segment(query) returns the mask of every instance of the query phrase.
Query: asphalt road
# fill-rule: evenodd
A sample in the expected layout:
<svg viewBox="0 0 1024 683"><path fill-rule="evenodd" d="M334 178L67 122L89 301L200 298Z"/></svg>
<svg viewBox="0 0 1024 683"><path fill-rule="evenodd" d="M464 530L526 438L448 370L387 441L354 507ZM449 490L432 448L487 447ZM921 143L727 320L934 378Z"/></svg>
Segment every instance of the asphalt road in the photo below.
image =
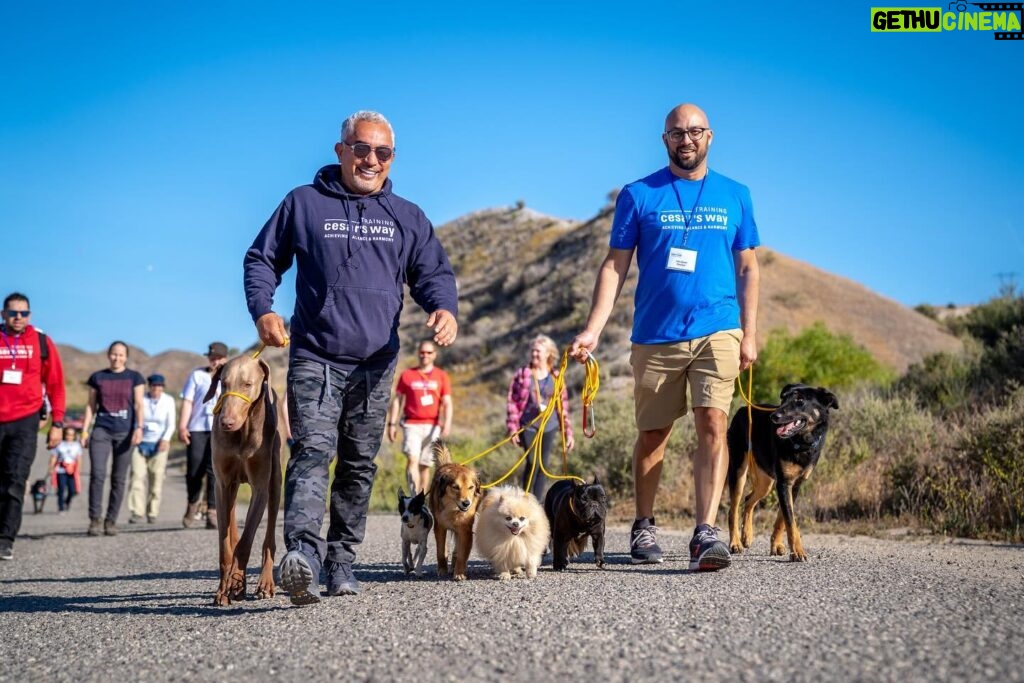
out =
<svg viewBox="0 0 1024 683"><path fill-rule="evenodd" d="M331 598L311 607L293 608L285 595L218 608L211 604L217 586L216 531L181 529L185 486L179 470L169 472L164 509L157 524L122 525L119 536L88 538L84 497L68 515L58 516L52 497L41 515L27 514L11 562L0 562L0 681L247 681L493 681L502 680L633 681L713 679L733 681L1024 681L1024 547L969 542L818 535L804 536L811 560L800 565L767 555L767 529L761 529L755 546L721 573L693 575L686 570L686 534L663 531L659 539L668 556L664 565L629 565L626 528L609 529L607 569L595 569L590 552L563 574L544 568L535 580L496 581L480 559L471 563L469 581L407 578L401 570L397 516L372 515L355 573L366 589L360 596Z"/></svg>

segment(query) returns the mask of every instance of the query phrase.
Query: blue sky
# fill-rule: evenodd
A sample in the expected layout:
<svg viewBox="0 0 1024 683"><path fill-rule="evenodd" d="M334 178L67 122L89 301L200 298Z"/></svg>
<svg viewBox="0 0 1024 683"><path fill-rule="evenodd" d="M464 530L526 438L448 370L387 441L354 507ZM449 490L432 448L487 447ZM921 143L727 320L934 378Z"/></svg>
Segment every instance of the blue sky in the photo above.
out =
<svg viewBox="0 0 1024 683"><path fill-rule="evenodd" d="M296 8L272 3L6 3L0 11L0 190L4 261L0 289L25 291L32 298L33 321L59 341L93 352L120 337L152 354L173 348L202 352L213 339L241 348L256 340L241 286L243 252L284 195L330 162L341 119L356 109L378 109L396 128L395 191L421 205L437 226L471 211L523 201L536 210L565 218L588 219L605 203L608 192L666 164L659 137L665 113L678 102L696 102L708 112L715 134L710 166L750 186L764 245L841 275L906 305L983 302L1008 278L1024 279L1024 232L1020 219L1024 168L1024 115L1019 94L1024 42L993 40L991 33L872 34L869 2L718 3L657 1L641 3L449 3L339 3ZM289 279L278 293L277 311L289 316L293 299Z"/></svg>

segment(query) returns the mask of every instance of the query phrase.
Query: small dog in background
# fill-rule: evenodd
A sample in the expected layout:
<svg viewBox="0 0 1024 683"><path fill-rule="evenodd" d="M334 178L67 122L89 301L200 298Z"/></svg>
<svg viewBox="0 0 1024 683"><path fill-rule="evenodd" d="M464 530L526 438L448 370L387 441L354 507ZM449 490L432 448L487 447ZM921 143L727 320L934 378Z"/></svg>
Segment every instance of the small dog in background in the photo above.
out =
<svg viewBox="0 0 1024 683"><path fill-rule="evenodd" d="M780 406L761 406L772 411L754 409L752 430L746 409L742 409L734 416L727 433L729 461L727 478L731 502L729 516L731 553L738 553L751 545L753 538L753 512L758 502L766 496L774 484L779 504L779 510L771 537L770 555L782 555L786 552L782 540L783 530L787 535L791 561L802 562L808 559L797 523L795 512L795 501L802 483L809 478L821 455L829 424L829 409L839 409L838 399L829 390L800 384L788 384L780 392ZM752 474L752 489L743 502L743 523L740 531L740 504L749 470ZM752 457L748 457L748 432L751 440Z"/></svg>
<svg viewBox="0 0 1024 683"><path fill-rule="evenodd" d="M609 499L596 477L592 483L578 483L571 480L561 480L552 485L546 495L544 508L552 531L553 568L560 571L567 568L570 560L579 556L585 550L587 537L591 537L597 568L604 568L605 527Z"/></svg>
<svg viewBox="0 0 1024 683"><path fill-rule="evenodd" d="M446 553L447 532L452 532L455 537L455 547L452 561L453 579L457 581L465 580L468 561L473 546L473 525L481 495L481 490L477 473L473 468L453 462L450 451L443 441L434 441L432 448L435 458L436 467L429 491L429 507L434 519L434 533L437 557L437 575L442 576L449 574L449 565Z"/></svg>
<svg viewBox="0 0 1024 683"><path fill-rule="evenodd" d="M398 509L401 519L402 561L406 573L412 573L418 577L422 576L422 567L427 551L427 543L434 521L426 502L426 495L423 490L414 496L406 496L404 490L399 488L397 492L398 500ZM415 561L412 552L413 544L417 546Z"/></svg>
<svg viewBox="0 0 1024 683"><path fill-rule="evenodd" d="M33 501L34 511L37 514L42 513L48 493L47 480L42 478L35 481L31 487L31 493Z"/></svg>
<svg viewBox="0 0 1024 683"><path fill-rule="evenodd" d="M478 553L489 561L500 580L509 580L513 574L523 575L530 579L535 577L550 536L550 530L547 518L541 505L534 495L513 486L504 486L490 490L480 504L477 514L476 531L476 545Z"/></svg>

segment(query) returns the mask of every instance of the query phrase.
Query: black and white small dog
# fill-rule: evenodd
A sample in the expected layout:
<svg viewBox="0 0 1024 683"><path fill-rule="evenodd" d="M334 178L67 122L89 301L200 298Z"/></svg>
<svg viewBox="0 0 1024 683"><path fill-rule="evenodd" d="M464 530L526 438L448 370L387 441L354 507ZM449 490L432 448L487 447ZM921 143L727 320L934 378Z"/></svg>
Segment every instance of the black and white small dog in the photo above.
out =
<svg viewBox="0 0 1024 683"><path fill-rule="evenodd" d="M427 551L427 541L434 524L433 517L426 502L425 492L421 492L412 497L406 496L404 490L400 488L398 492L398 510L401 516L402 562L406 573L413 573L418 577L423 575L422 567ZM413 557L412 548L413 544L417 545L415 561Z"/></svg>
<svg viewBox="0 0 1024 683"><path fill-rule="evenodd" d="M31 492L33 500L34 511L37 515L42 512L48 495L48 488L46 479L38 479L31 485Z"/></svg>

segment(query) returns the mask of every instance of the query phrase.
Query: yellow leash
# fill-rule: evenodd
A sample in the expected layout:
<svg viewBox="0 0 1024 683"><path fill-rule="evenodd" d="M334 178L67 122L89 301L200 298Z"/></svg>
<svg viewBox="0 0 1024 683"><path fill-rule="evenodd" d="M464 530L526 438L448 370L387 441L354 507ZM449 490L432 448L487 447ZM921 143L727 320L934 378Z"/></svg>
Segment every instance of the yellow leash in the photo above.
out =
<svg viewBox="0 0 1024 683"><path fill-rule="evenodd" d="M767 408L753 404L752 397L753 365L749 365L748 370L748 386L747 393L744 395L742 380L737 376L737 381L740 395L746 404L748 417L748 439L747 458L753 458L752 441L752 432L753 428L752 411L754 409L760 410L766 412L773 412L776 408Z"/></svg>
<svg viewBox="0 0 1024 683"><path fill-rule="evenodd" d="M554 378L553 395L545 409L535 418L515 432L493 446L461 463L467 465L491 453L522 433L527 428L536 424L538 432L542 434L552 415L557 411L562 442L562 453L563 471L568 472L567 451L565 439L564 414L561 395L564 388L566 370L569 356L568 349L562 355L557 374ZM544 475L553 480L573 480L585 483L582 478L572 475L556 475L547 471L544 465L542 455L542 438L536 438L506 473L492 482L482 485L484 489L499 485L515 472L527 458L531 458L530 471L525 490L530 490L538 468ZM585 410L589 409L592 421L592 405L599 386L598 363L593 357L589 355L586 365L586 375L583 394ZM587 434L586 418L584 418L584 432L588 437L597 432L595 427Z"/></svg>
<svg viewBox="0 0 1024 683"><path fill-rule="evenodd" d="M243 394L236 392L227 392L220 395L218 400L213 409L213 412L216 416L221 411L223 402L227 397L232 396L243 399L246 403L251 404L253 399Z"/></svg>

